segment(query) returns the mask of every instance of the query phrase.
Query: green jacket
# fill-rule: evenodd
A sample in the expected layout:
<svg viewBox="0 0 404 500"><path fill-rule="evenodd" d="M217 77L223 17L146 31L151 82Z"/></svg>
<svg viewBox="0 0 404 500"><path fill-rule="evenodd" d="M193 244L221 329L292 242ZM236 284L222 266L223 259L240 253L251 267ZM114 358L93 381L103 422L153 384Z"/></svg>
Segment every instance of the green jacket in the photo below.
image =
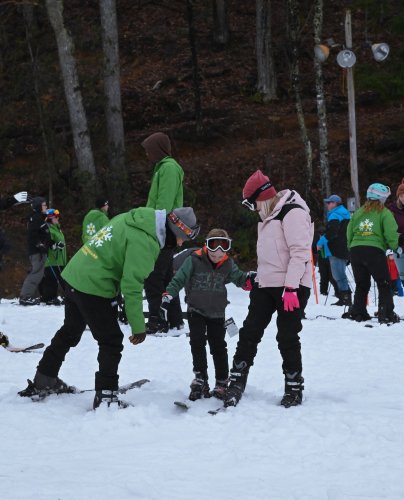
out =
<svg viewBox="0 0 404 500"><path fill-rule="evenodd" d="M152 181L146 206L150 208L159 209L157 210L165 209L167 213L175 209L183 206L183 184L184 172L180 165L171 157L167 156L157 163L156 163L153 174Z"/></svg>
<svg viewBox="0 0 404 500"><path fill-rule="evenodd" d="M347 240L348 248L359 246L370 246L378 248L385 251L389 248L395 251L398 247L398 227L393 215L386 207L380 212L375 211L365 212L362 206L353 214L347 228Z"/></svg>
<svg viewBox="0 0 404 500"><path fill-rule="evenodd" d="M84 218L82 228L82 240L83 244L93 237L100 229L109 223L109 219L106 214L102 210L98 209L93 209L88 212Z"/></svg>
<svg viewBox="0 0 404 500"><path fill-rule="evenodd" d="M177 296L182 288L185 287L187 304L190 311L194 311L208 318L225 318L225 309L228 303L226 284L233 283L239 287L243 287L246 283L248 276L246 272L241 271L232 259L226 256L219 264L215 265L210 261L207 254L206 247L192 253L183 263L167 287L166 291L173 297Z"/></svg>
<svg viewBox="0 0 404 500"><path fill-rule="evenodd" d="M67 262L67 256L66 245L63 249L59 249L53 250L51 247L48 251L48 257L45 265L46 267L53 266L58 267L62 267L66 266ZM52 243L56 243L61 242L65 243L65 238L59 224L53 224L49 224L50 235Z"/></svg>
<svg viewBox="0 0 404 500"><path fill-rule="evenodd" d="M81 292L101 297L113 299L121 291L125 298L126 313L133 334L143 333L145 329L142 294L145 280L154 268L161 247L164 246L166 213L147 208L141 207L116 216L77 252L69 262L62 274L63 279L74 288Z"/></svg>

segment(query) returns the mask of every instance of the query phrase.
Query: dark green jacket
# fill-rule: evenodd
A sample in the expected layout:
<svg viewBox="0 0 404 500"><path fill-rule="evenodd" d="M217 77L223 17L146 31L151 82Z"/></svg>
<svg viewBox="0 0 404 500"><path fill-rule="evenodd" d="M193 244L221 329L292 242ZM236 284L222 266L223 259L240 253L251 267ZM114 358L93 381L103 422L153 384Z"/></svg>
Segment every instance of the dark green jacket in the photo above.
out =
<svg viewBox="0 0 404 500"><path fill-rule="evenodd" d="M347 240L348 248L359 246L370 246L378 248L385 251L389 248L395 251L398 247L398 227L393 215L385 206L382 211L378 211L374 210L369 212L364 212L363 207L361 207L353 214L347 228Z"/></svg>
<svg viewBox="0 0 404 500"><path fill-rule="evenodd" d="M62 274L63 279L74 288L82 292L93 295L113 299L121 291L125 298L125 304L128 321L134 334L143 333L145 329L142 294L145 280L154 268L160 249L164 246L166 213L147 208L141 207L119 215L115 217L78 251L69 262Z"/></svg>
<svg viewBox="0 0 404 500"><path fill-rule="evenodd" d="M148 198L146 206L150 208L159 209L157 210L165 209L167 213L175 209L183 206L183 184L184 172L180 165L171 157L167 156L157 163L155 166Z"/></svg>
<svg viewBox="0 0 404 500"><path fill-rule="evenodd" d="M166 291L173 297L177 296L180 290L185 287L187 304L190 311L194 311L206 317L213 318L225 318L225 309L228 303L226 284L233 283L239 287L243 287L246 283L247 277L247 273L240 270L233 260L227 257L218 264L214 265L209 259L205 247L194 252L183 263L167 287Z"/></svg>
<svg viewBox="0 0 404 500"><path fill-rule="evenodd" d="M48 256L47 261L45 265L47 267L51 266L62 267L66 266L67 262L67 255L66 246L62 249L57 249L53 250L51 247L48 251ZM53 243L61 242L65 243L65 238L59 224L54 224L50 223L49 226L50 236Z"/></svg>
<svg viewBox="0 0 404 500"><path fill-rule="evenodd" d="M83 220L82 229L82 240L83 244L93 237L102 227L109 223L109 219L106 214L102 210L98 209L91 209L86 215Z"/></svg>

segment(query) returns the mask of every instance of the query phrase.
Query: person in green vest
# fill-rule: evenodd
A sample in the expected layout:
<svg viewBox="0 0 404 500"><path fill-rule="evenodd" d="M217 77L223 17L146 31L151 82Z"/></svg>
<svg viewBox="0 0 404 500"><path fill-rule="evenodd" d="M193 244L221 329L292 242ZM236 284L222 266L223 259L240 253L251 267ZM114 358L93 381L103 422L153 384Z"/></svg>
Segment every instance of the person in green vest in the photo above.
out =
<svg viewBox="0 0 404 500"><path fill-rule="evenodd" d="M347 239L352 269L356 285L353 305L342 317L360 322L371 319L366 306L367 298L371 285L371 276L377 285L379 296L378 303L378 323L395 323L400 321L399 317L394 311L394 304L390 286L390 277L386 257L386 250L390 248L399 255L403 254L399 242L398 227L393 215L384 205L391 193L389 187L379 183L373 183L368 188L364 205L355 211L347 227Z"/></svg>
<svg viewBox="0 0 404 500"><path fill-rule="evenodd" d="M52 208L47 210L46 218L49 228L51 240L51 247L49 248L46 262L44 276L39 286L39 290L41 297L41 301L49 305L62 305L58 297L58 285L64 290L63 281L61 278L61 273L67 263L67 254L64 234L61 229L60 222L60 211Z"/></svg>
<svg viewBox="0 0 404 500"><path fill-rule="evenodd" d="M160 131L146 138L142 144L148 158L154 165L153 176L146 206L158 210L164 209L168 212L183 206L183 188L184 172L182 168L171 155L171 143L169 137ZM167 246L161 250L154 269L145 283L145 291L149 312L149 318L146 331L147 334L154 334L158 332L166 332L170 329L180 329L184 328L179 297L174 298L168 309L168 321L163 321L159 315L161 297L173 275L173 260L176 250L175 241L172 246Z"/></svg>
<svg viewBox="0 0 404 500"><path fill-rule="evenodd" d="M98 197L96 201L96 208L89 211L86 215L83 220L82 229L82 239L83 245L90 239L103 227L109 223L108 212L109 208L109 204L108 200L104 197Z"/></svg>
<svg viewBox="0 0 404 500"><path fill-rule="evenodd" d="M28 387L18 393L23 397L39 398L55 393L76 392L75 388L65 383L58 376L65 357L71 348L77 346L87 325L98 344L98 362L99 368L95 375L95 395L93 406L94 410L101 404L118 407L126 406L118 397L119 377L118 372L124 337L118 322L116 297L120 291L124 294L126 303L126 312L131 331L129 340L134 346L144 341L146 336L143 312L143 293L144 281L153 269L161 249L175 241L179 247L186 240L194 239L200 232L193 209L189 207L183 207L168 213L164 210L155 210L144 206L116 216L79 250L68 263L61 275L65 282L65 317L63 326L57 331L39 363L33 381L28 381Z"/></svg>

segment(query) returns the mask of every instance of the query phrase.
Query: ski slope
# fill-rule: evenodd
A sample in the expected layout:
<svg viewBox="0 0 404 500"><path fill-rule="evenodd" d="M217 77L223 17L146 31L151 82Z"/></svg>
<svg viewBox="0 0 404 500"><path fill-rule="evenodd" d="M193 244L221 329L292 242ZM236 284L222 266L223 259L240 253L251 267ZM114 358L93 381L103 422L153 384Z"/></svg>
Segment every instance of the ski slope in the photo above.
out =
<svg viewBox="0 0 404 500"><path fill-rule="evenodd" d="M149 378L151 383L127 393L123 398L136 406L124 410L92 409L93 393L53 396L38 404L17 396L17 391L26 387L26 379L34 376L41 353L12 353L0 348L0 405L1 429L0 452L0 499L5 500L87 500L91 499L182 500L251 500L292 500L404 499L404 322L390 326L374 324L373 328L342 319L313 318L323 315L339 318L342 308L323 304L324 296L316 306L313 295L306 310L307 318L301 336L305 383L304 403L301 407L286 409L277 405L284 390L281 362L275 339L275 324L269 326L260 345L255 364L251 370L246 391L238 406L212 417L206 412L221 405L216 399L197 401L187 413L174 406L173 401L185 399L193 376L188 337L148 337L142 345L134 346L128 342L129 327L124 326L125 346L120 367L120 382L124 384L140 378ZM63 307L47 306L22 307L4 299L0 305L0 330L8 335L12 344L22 346L43 342L47 345L63 320ZM80 344L69 353L60 373L61 379L82 389L92 388L97 364L97 344L86 330ZM226 312L240 327L248 309L248 294L230 285L229 290L230 304ZM404 299L395 298L397 312L404 317ZM228 340L230 360L235 350L237 336ZM369 313L376 310L372 296ZM210 379L215 381L210 357Z"/></svg>

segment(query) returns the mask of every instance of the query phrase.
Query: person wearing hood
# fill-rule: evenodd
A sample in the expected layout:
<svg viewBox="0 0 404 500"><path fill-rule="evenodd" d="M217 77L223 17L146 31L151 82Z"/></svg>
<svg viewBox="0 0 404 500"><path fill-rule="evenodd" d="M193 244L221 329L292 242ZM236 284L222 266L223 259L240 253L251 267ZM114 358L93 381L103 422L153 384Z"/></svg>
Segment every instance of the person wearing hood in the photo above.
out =
<svg viewBox="0 0 404 500"><path fill-rule="evenodd" d="M169 137L160 131L146 138L142 143L147 157L155 165L146 207L158 210L164 209L168 212L183 206L183 188L184 172L182 168L171 155L171 143ZM146 333L151 334L163 331L167 332L169 328L181 330L184 326L179 297L175 297L168 307L168 321L163 321L159 315L161 297L173 275L173 259L176 249L175 241L172 246L167 245L160 253L153 271L145 282L145 291L149 312L149 318Z"/></svg>
<svg viewBox="0 0 404 500"><path fill-rule="evenodd" d="M28 248L29 258L31 265L31 270L25 279L21 289L19 303L25 306L40 304L40 299L37 297L38 287L44 275L44 273L48 250L52 244L49 228L46 219L47 204L45 198L41 197L34 197L31 202L32 211L28 218Z"/></svg>
<svg viewBox="0 0 404 500"><path fill-rule="evenodd" d="M230 383L224 402L225 407L237 405L245 389L250 368L253 364L259 344L274 313L277 313L277 334L276 338L282 359L282 366L285 382L285 391L280 403L286 408L301 404L303 387L301 347L299 333L302 329L302 313L310 296L311 280L311 249L314 231L308 206L296 191L287 189L277 192L271 181L259 170L249 177L243 189L243 205L254 211L258 212L262 222L258 224L257 259L257 273L255 284L250 293L250 301L248 314L239 333L239 339L230 372Z"/></svg>
<svg viewBox="0 0 404 500"><path fill-rule="evenodd" d="M117 315L117 296L120 291L125 295L127 318L132 332L129 339L132 344L136 345L144 341L146 336L143 312L142 296L145 279L153 269L161 248L175 241L179 247L186 240L195 238L199 231L193 209L188 206L169 212L141 207L117 215L78 251L69 262L62 273L62 277L66 283L65 290L65 320L61 328L57 331L39 363L33 382L28 381L28 387L19 393L22 397L39 397L54 393L74 392L75 388L65 383L58 377L60 369L67 353L78 344L87 324L99 347L98 358L99 368L95 375L95 388L96 392L93 405L94 410L102 403L117 406L125 406L118 398L118 369L123 348L123 334L119 326Z"/></svg>
<svg viewBox="0 0 404 500"><path fill-rule="evenodd" d="M108 216L109 204L108 200L104 197L97 197L96 204L96 208L90 210L86 215L83 220L82 227L82 243L84 244L90 239L103 227L108 224L109 220Z"/></svg>
<svg viewBox="0 0 404 500"><path fill-rule="evenodd" d="M351 216L349 211L343 206L341 196L334 194L324 200L327 206L327 223L325 233L317 243L317 247L323 251L325 256L329 258L332 275L337 284L338 290L337 295L339 300L331 305L346 306L352 305L351 292L346 273L346 268L349 256L346 233L348 224Z"/></svg>

